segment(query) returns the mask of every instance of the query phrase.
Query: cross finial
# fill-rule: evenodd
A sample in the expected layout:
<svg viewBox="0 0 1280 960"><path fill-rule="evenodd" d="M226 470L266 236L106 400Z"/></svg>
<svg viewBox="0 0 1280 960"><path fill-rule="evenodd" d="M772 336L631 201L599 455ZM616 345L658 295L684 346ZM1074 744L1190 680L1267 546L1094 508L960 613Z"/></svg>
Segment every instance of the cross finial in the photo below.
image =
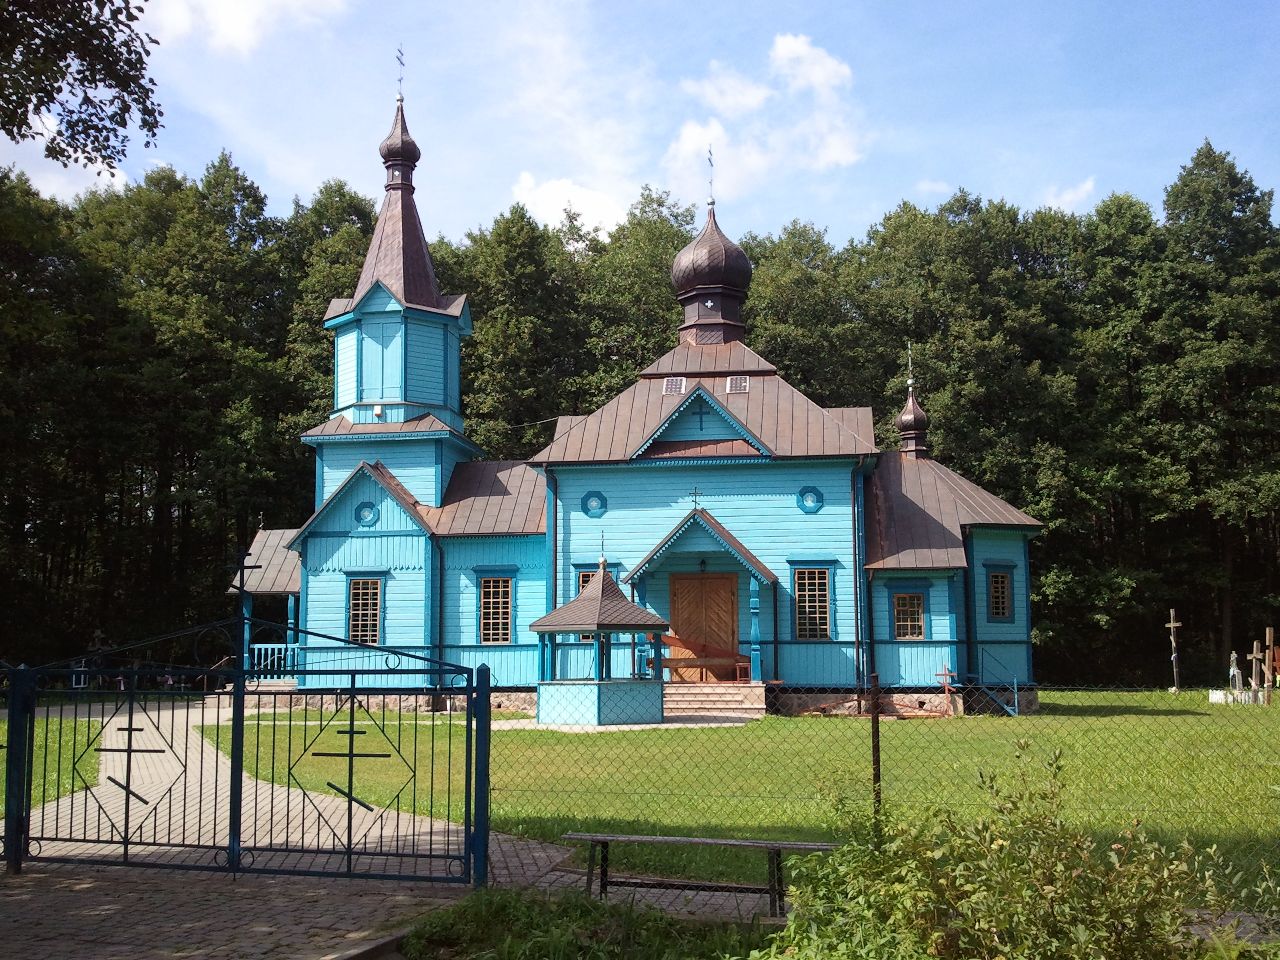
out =
<svg viewBox="0 0 1280 960"><path fill-rule="evenodd" d="M602 568L606 566L607 562L605 548L605 535L603 530L601 533L601 546L599 562Z"/></svg>
<svg viewBox="0 0 1280 960"><path fill-rule="evenodd" d="M714 192L714 163L712 145L708 144L707 161L709 169L709 194L708 205L714 207L715 203Z"/></svg>
<svg viewBox="0 0 1280 960"><path fill-rule="evenodd" d="M699 509L699 499L702 493L696 485L690 492L693 502L693 509Z"/></svg>
<svg viewBox="0 0 1280 960"><path fill-rule="evenodd" d="M398 93L397 97L398 101L403 101L403 89L404 67L405 64L403 46L401 43L397 48L396 59L399 65L398 86Z"/></svg>
<svg viewBox="0 0 1280 960"><path fill-rule="evenodd" d="M913 366L913 350L911 342L907 342L908 360L908 386L910 391L914 385Z"/></svg>

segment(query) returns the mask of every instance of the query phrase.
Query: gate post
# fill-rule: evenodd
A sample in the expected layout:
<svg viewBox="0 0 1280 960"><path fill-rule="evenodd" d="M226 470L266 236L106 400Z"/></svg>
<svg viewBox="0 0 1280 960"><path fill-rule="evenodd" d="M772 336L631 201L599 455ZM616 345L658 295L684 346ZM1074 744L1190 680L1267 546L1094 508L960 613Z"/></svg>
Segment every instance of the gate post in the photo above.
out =
<svg viewBox="0 0 1280 960"><path fill-rule="evenodd" d="M232 717L228 825L227 868L234 874L239 872L241 863L241 832L242 828L246 676L245 670L242 666L234 671L232 697Z"/></svg>
<svg viewBox="0 0 1280 960"><path fill-rule="evenodd" d="M5 836L4 851L8 874L20 874L25 855L29 830L29 803L28 780L32 746L35 682L30 668L21 667L11 671L8 707L7 752L5 760Z"/></svg>
<svg viewBox="0 0 1280 960"><path fill-rule="evenodd" d="M473 884L476 889L488 886L488 866L490 819L489 803L490 787L490 753L491 685L490 668L483 664L477 668L474 697L475 709L473 715L475 727L475 773L473 850Z"/></svg>

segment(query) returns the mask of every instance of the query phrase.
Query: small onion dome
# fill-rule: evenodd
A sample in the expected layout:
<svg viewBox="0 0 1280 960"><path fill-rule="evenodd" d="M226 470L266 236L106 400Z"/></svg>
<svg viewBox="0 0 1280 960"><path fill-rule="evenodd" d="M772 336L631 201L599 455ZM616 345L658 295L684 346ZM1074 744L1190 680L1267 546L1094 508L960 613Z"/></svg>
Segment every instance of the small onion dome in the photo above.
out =
<svg viewBox="0 0 1280 960"><path fill-rule="evenodd" d="M706 224L698 237L682 249L673 261L672 282L679 299L700 288L724 288L745 293L751 283L752 267L744 251L721 231L716 222L714 205L709 205Z"/></svg>
<svg viewBox="0 0 1280 960"><path fill-rule="evenodd" d="M380 144L379 152L384 161L389 163L394 161L415 164L421 159L421 150L407 130L403 109L403 98L398 96L396 112L391 131Z"/></svg>
<svg viewBox="0 0 1280 960"><path fill-rule="evenodd" d="M914 385L909 385L908 398L896 421L902 440L901 451L908 453L922 453L927 449L926 440L928 424L928 416L915 398Z"/></svg>

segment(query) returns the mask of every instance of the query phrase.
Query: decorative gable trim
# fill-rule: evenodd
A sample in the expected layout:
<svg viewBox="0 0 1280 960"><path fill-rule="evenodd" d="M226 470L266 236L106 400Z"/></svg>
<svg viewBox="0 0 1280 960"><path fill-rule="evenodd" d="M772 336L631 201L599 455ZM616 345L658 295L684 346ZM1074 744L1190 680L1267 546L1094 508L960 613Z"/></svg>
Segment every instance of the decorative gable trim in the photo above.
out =
<svg viewBox="0 0 1280 960"><path fill-rule="evenodd" d="M641 576L667 552L683 534L696 525L705 531L727 552L743 565L754 579L762 583L778 583L778 577L705 509L695 508L662 539L627 575L623 581L628 583Z"/></svg>
<svg viewBox="0 0 1280 960"><path fill-rule="evenodd" d="M702 383L698 382L683 401L661 422L653 433L636 449L630 453L628 459L634 459L640 456L655 442L660 439L662 435L693 402L700 399L704 402L727 423L739 437L765 456L772 457L774 453L739 420L714 398Z"/></svg>
<svg viewBox="0 0 1280 960"><path fill-rule="evenodd" d="M289 550L298 550L301 542L315 525L343 495L358 475L365 474L387 492L422 531L429 536L433 532L419 510L420 505L413 496L380 461L372 464L362 460L339 485L330 496L297 531L287 545Z"/></svg>

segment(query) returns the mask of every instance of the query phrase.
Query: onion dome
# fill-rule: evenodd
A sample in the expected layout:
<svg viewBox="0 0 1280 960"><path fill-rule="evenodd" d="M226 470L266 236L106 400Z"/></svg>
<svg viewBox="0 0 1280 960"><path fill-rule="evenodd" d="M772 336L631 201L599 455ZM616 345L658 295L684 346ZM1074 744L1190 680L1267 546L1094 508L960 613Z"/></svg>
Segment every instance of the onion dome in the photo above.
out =
<svg viewBox="0 0 1280 960"><path fill-rule="evenodd" d="M908 398L896 421L901 437L901 451L914 456L920 456L927 453L927 439L928 417L916 399L913 383L909 381Z"/></svg>
<svg viewBox="0 0 1280 960"><path fill-rule="evenodd" d="M412 167L421 159L421 151L416 142L408 132L403 109L403 97L398 96L396 111L391 131L379 146L379 152L385 163L389 165L393 163L404 163Z"/></svg>
<svg viewBox="0 0 1280 960"><path fill-rule="evenodd" d="M685 319L680 329L681 342L712 344L741 340L745 329L741 319L741 306L746 297L752 276L752 266L744 251L721 231L716 221L714 201L708 203L707 221L700 235L677 254L672 267L672 281L678 301L685 307Z"/></svg>

